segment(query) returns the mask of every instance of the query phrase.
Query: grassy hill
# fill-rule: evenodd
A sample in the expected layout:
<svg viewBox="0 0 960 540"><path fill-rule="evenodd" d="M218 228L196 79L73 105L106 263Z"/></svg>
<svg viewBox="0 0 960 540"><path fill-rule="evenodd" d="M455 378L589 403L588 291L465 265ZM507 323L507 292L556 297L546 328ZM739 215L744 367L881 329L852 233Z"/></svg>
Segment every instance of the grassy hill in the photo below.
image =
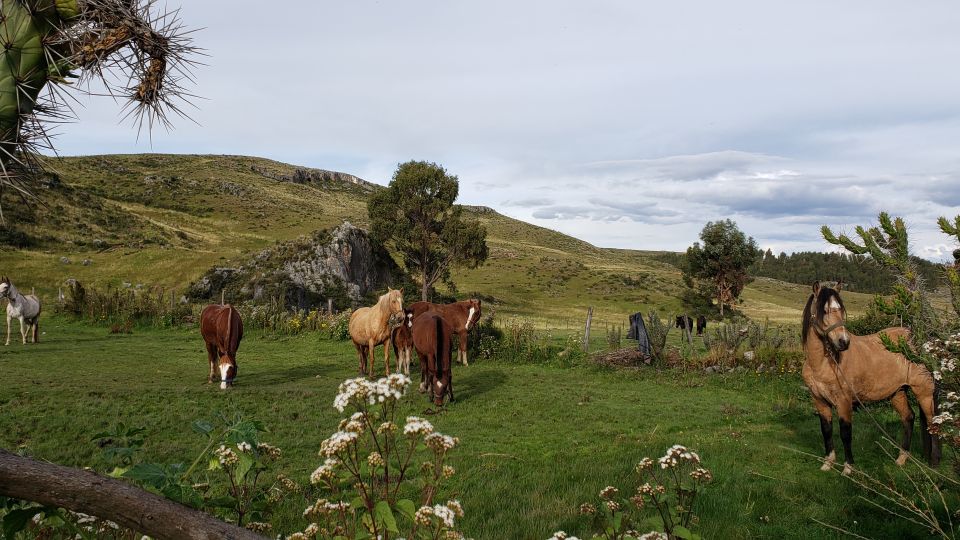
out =
<svg viewBox="0 0 960 540"><path fill-rule="evenodd" d="M49 296L68 278L102 286L126 283L181 289L214 264L226 264L242 259L246 253L347 221L366 227L366 196L377 187L351 176L308 169L264 159L238 156L143 154L63 158L51 164L55 172L38 194L45 205L31 209L10 192L1 195L7 225L0 240L23 247L0 252L0 268L22 287L34 287ZM684 288L677 268L657 260L655 252L600 248L560 233L515 220L483 207L470 207L467 213L487 226L491 258L479 269L454 272L460 293L489 296L501 314L525 316L552 328L580 326L586 306L593 306L598 323L624 323L627 313L657 309L666 317L679 311ZM779 322L796 323L808 288L762 278L746 289L742 309L749 317L768 317ZM847 304L855 313L864 307L869 295L847 294Z"/></svg>

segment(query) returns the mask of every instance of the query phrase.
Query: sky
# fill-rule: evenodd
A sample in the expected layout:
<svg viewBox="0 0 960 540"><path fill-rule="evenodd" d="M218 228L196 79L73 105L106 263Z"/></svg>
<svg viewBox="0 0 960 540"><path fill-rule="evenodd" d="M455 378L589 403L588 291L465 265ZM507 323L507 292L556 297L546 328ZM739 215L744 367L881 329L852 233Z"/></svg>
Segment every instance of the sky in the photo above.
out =
<svg viewBox="0 0 960 540"><path fill-rule="evenodd" d="M936 217L960 215L960 3L937 0L919 3L880 0L782 2L758 1L498 1L284 1L282 10L243 0L171 1L208 55L195 71L193 121L178 120L174 131L155 130L150 141L121 119L120 105L105 97L80 97L79 121L61 128L55 144L62 155L149 152L249 155L348 173L385 185L399 163L413 159L436 162L460 179L460 203L489 206L506 215L572 235L603 247L682 251L692 244L707 221L731 218L763 248L775 251L834 250L818 235L821 224L848 233L857 225L874 225L881 209L908 221L914 254L940 261L958 246L936 229Z"/></svg>

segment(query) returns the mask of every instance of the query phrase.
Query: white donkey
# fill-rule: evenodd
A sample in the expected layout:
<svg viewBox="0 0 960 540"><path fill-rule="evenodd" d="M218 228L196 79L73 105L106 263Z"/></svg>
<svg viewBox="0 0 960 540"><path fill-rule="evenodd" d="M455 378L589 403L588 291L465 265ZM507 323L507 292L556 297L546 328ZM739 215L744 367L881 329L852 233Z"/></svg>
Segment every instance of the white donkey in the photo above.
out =
<svg viewBox="0 0 960 540"><path fill-rule="evenodd" d="M41 304L39 298L34 295L22 295L10 281L8 277L3 276L0 280L0 298L5 298L9 300L6 311L7 332L5 345L10 345L11 318L17 318L20 322L20 328L23 344L27 344L27 334L32 332L32 343L38 343L39 327L38 321L41 310ZM23 328L26 321L27 329Z"/></svg>

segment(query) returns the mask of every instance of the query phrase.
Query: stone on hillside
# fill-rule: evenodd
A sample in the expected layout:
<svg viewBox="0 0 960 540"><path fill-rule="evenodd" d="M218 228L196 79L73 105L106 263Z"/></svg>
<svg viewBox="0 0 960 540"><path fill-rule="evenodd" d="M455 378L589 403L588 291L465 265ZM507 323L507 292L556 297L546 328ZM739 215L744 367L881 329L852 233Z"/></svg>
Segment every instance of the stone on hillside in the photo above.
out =
<svg viewBox="0 0 960 540"><path fill-rule="evenodd" d="M72 261L68 258L64 256L62 256L59 258L59 262L63 264L70 264L71 262Z"/></svg>
<svg viewBox="0 0 960 540"><path fill-rule="evenodd" d="M300 308L325 303L326 298L333 298L340 308L345 303L356 305L365 301L368 296L382 294L388 285L395 285L401 272L384 248L372 246L366 231L345 222L331 231L321 231L310 237L277 244L258 253L245 263L235 268L215 267L191 285L187 295L195 299L219 299L221 290L226 290L231 301L264 301L283 295L288 306Z"/></svg>
<svg viewBox="0 0 960 540"><path fill-rule="evenodd" d="M744 360L749 361L753 361L755 357L755 355L754 351L744 351L743 356Z"/></svg>
<svg viewBox="0 0 960 540"><path fill-rule="evenodd" d="M85 259L82 261L82 265L84 266L88 266L93 262L89 259Z"/></svg>

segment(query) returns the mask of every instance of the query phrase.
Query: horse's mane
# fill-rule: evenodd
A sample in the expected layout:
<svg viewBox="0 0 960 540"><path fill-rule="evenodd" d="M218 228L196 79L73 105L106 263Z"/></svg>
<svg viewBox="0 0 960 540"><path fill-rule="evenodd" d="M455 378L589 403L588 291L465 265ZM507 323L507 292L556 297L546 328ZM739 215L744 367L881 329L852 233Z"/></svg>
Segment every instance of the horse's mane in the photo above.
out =
<svg viewBox="0 0 960 540"><path fill-rule="evenodd" d="M841 308L845 313L845 308L842 299L837 291L828 287L821 287L818 293L810 295L804 309L802 321L802 341L805 342L813 322L821 323L824 307L831 299L836 299ZM811 304L816 300L815 309L811 310ZM811 311L814 313L812 316Z"/></svg>

